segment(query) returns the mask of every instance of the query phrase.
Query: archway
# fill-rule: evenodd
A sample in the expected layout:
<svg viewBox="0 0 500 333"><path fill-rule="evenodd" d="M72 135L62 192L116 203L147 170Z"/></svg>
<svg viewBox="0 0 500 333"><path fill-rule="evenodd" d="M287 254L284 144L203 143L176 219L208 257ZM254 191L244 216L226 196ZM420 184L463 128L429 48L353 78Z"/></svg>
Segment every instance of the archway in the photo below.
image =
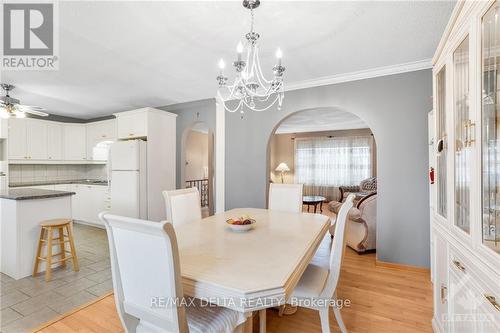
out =
<svg viewBox="0 0 500 333"><path fill-rule="evenodd" d="M192 123L189 127L185 129L182 135L181 148L181 171L180 169L181 188L195 187L199 190L203 215L205 216L212 215L214 210L213 206L214 190L214 135L212 131L206 123L201 121L197 121Z"/></svg>
<svg viewBox="0 0 500 333"><path fill-rule="evenodd" d="M355 239L351 236L352 242L348 239L348 245L357 251L375 250L376 235L377 175L377 150L375 138L367 123L355 114L333 107L327 108L323 107L296 111L288 115L279 121L269 136L267 148L267 166L266 170L267 190L271 182L284 183L300 183L304 185L304 208L312 208L314 212L327 214L335 213L335 204L344 200L349 190L356 193L355 203L363 215L359 221L363 225ZM323 202L332 204L327 206Z"/></svg>

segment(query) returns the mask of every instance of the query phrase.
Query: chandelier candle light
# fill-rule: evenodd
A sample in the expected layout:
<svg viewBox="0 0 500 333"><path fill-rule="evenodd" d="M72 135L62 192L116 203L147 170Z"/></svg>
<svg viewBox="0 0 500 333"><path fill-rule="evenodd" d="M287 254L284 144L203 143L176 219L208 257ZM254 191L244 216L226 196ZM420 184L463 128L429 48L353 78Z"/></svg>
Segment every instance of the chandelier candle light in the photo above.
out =
<svg viewBox="0 0 500 333"><path fill-rule="evenodd" d="M239 42L237 46L237 60L232 63L236 71L236 76L232 85L226 85L228 78L224 75L225 63L223 59L220 59L219 66L220 71L217 80L219 84L218 96L223 101L225 109L230 112L240 111L240 113L244 113L244 106L254 111L264 111L276 104L279 111L284 97L283 74L286 68L281 64L282 58L282 52L279 48L276 52L277 63L273 68L273 80L267 80L262 73L259 56L259 51L257 42L260 36L258 33L253 30L254 24L254 14L253 10L260 5L260 0L243 0L243 6L251 11L251 27L250 32L245 35L246 41L245 45ZM234 101L233 108L228 105L230 101ZM243 54L245 50L245 60L243 60Z"/></svg>

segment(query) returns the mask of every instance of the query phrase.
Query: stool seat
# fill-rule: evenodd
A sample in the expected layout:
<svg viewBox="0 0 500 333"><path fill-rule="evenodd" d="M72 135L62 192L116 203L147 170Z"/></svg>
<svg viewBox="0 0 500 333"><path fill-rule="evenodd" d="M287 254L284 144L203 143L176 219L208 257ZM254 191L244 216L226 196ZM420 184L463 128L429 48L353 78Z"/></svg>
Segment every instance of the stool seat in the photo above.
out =
<svg viewBox="0 0 500 333"><path fill-rule="evenodd" d="M40 225L42 228L51 227L63 226L67 224L69 224L73 221L70 219L50 219L52 220L47 220L42 222Z"/></svg>
<svg viewBox="0 0 500 333"><path fill-rule="evenodd" d="M62 218L60 219L53 219L44 221L39 225L41 226L33 273L33 277L37 275L40 262L44 260L46 264L45 275L45 280L50 282L51 276L51 269L53 264L61 263L64 268L67 260L72 259L73 263L73 268L75 271L79 271L79 266L76 253L72 231L72 220ZM53 246L58 246L61 250L57 253L53 253ZM46 256L42 255L43 245L46 245ZM70 251L66 251L66 243L69 243ZM53 258L56 257L61 257L55 261ZM53 234L57 231L56 235Z"/></svg>

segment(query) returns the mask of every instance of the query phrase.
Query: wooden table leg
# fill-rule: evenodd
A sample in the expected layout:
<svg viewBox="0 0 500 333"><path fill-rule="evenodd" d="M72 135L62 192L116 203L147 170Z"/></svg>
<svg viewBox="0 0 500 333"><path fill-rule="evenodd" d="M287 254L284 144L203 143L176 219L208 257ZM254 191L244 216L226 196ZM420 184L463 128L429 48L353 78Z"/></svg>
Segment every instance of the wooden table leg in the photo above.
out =
<svg viewBox="0 0 500 333"><path fill-rule="evenodd" d="M261 309L263 310L259 310L259 333L265 333L266 331L266 309Z"/></svg>
<svg viewBox="0 0 500 333"><path fill-rule="evenodd" d="M253 333L253 316L249 316L244 324L243 333Z"/></svg>

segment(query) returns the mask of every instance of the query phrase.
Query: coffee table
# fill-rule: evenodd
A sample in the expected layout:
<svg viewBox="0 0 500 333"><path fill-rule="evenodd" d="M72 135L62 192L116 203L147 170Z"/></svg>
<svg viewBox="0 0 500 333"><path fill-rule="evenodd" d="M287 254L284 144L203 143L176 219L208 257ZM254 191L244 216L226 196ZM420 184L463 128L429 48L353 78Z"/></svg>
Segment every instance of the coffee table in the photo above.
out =
<svg viewBox="0 0 500 333"><path fill-rule="evenodd" d="M303 204L306 205L307 205L307 209L308 213L310 211L310 207L313 206L314 208L314 213L316 213L319 204L320 212L322 212L322 204L326 199L325 197L321 196L303 196Z"/></svg>

